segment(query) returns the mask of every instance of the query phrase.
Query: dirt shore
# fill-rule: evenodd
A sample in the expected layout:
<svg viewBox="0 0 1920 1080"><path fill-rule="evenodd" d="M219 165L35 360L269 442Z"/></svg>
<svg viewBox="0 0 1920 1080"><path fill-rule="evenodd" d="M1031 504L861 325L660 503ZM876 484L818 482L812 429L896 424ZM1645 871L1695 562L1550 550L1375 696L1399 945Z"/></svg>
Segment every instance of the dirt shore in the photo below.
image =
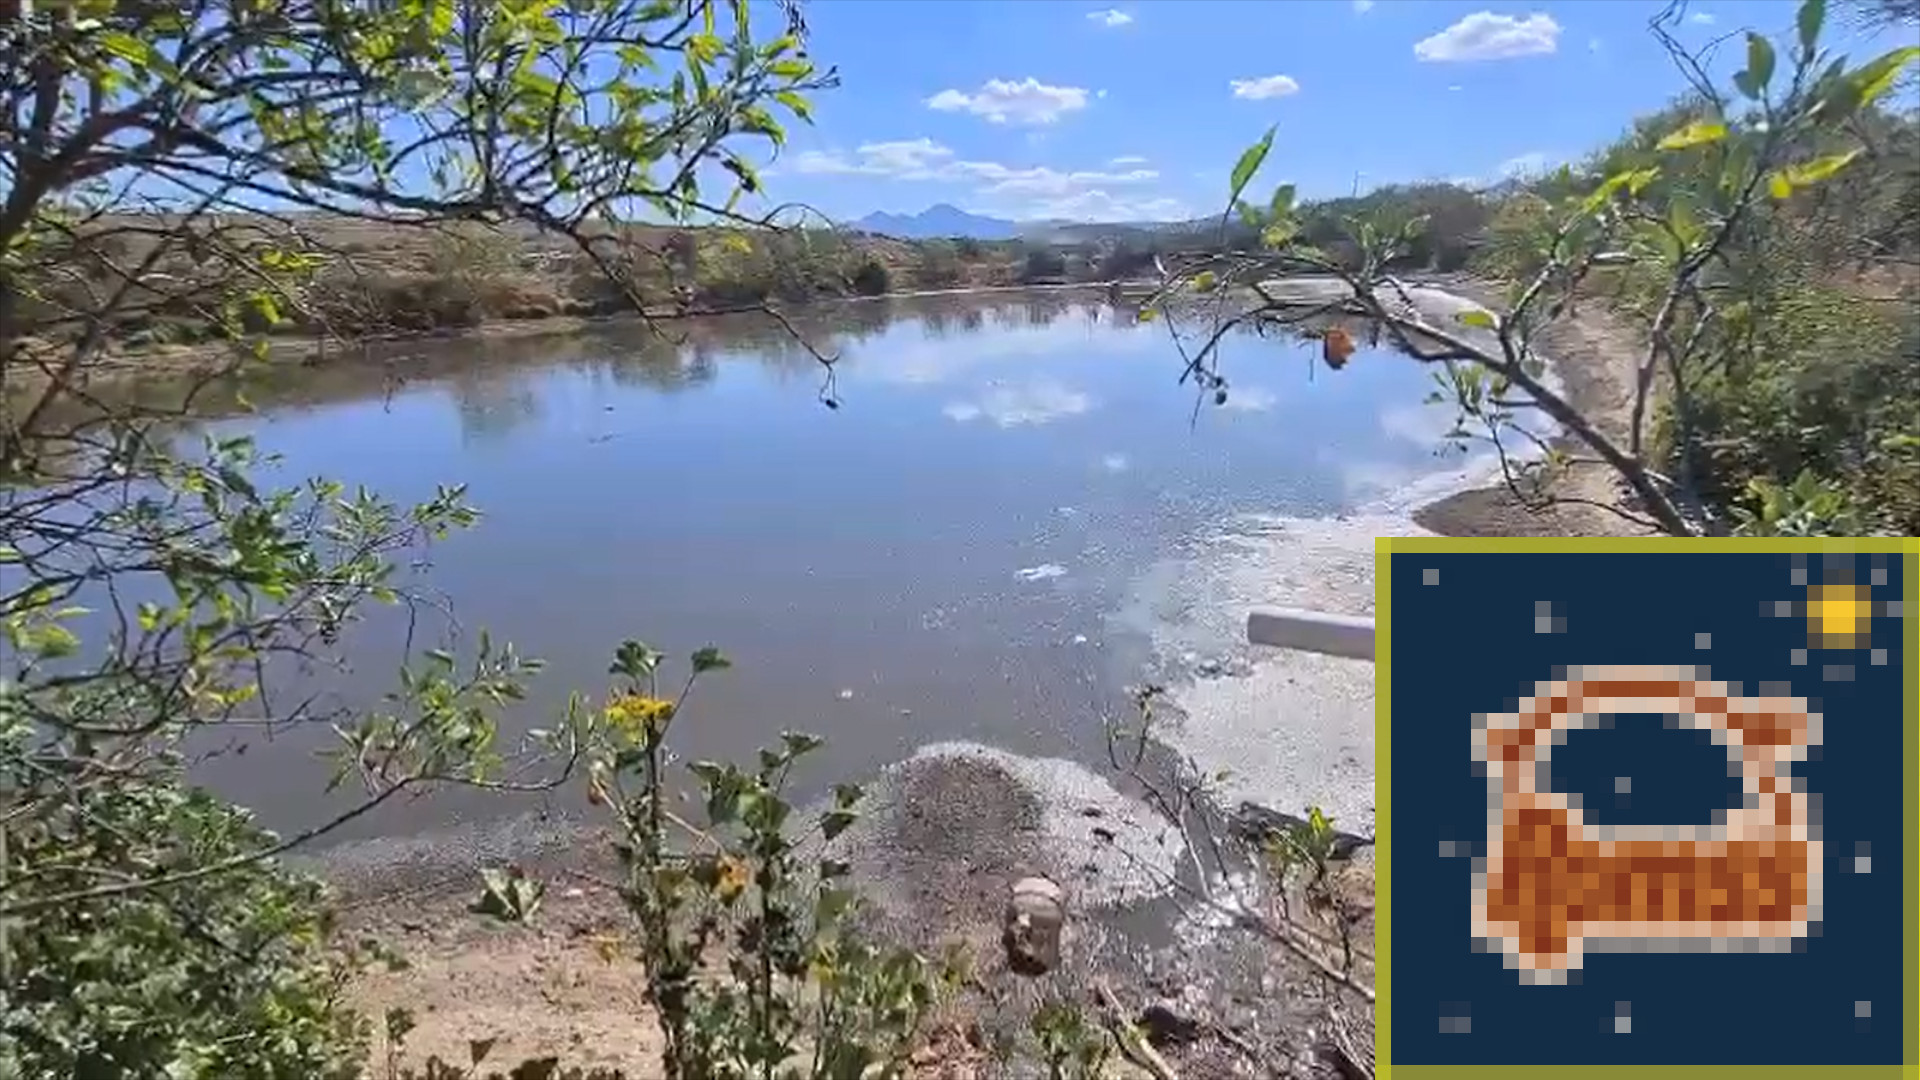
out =
<svg viewBox="0 0 1920 1080"><path fill-rule="evenodd" d="M1624 492L1614 473L1602 464L1574 464L1551 492L1562 500L1538 511L1522 503L1507 488L1498 485L1461 492L1425 506L1414 513L1415 522L1439 535L1463 537L1636 536L1651 531L1601 506L1619 507ZM1630 421L1635 373L1644 344L1642 333L1616 314L1591 304L1544 329L1537 340L1542 353L1551 359L1569 402L1609 438L1625 438ZM1483 279L1455 276L1429 279L1433 285L1484 306L1495 307L1502 301L1502 288Z"/></svg>
<svg viewBox="0 0 1920 1080"><path fill-rule="evenodd" d="M1225 1031L1163 1050L1184 1076L1253 1077L1260 1061L1296 1062L1291 1075L1320 1078L1311 1032L1321 993L1317 976L1294 956L1249 935L1221 933L1167 889L1186 869L1185 841L1165 820L1102 776L1072 762L1022 757L971 744L928 746L870 783L862 819L834 844L869 906L864 920L873 936L937 955L957 946L971 959L971 979L937 1011L910 1075L918 1080L1027 1076L1032 1063L1010 1060L1014 1046L1031 1046L1027 1024L1046 1000L1089 1001L1095 982L1106 983L1131 1012L1153 1005ZM528 1058L558 1056L566 1066L617 1068L635 1080L658 1076L662 1038L641 993L642 961L631 939L632 921L614 887L610 834L580 822L530 821L475 837L422 838L355 846L319 863L343 892L344 924L353 936L378 939L407 958L404 969L371 971L349 987L349 1001L375 1021L375 1074L389 1062L419 1068L431 1056L464 1066L473 1043L492 1039L488 1065L505 1067ZM1037 978L1010 971L999 937L1011 882L1033 874L1061 883L1069 912L1059 966ZM528 927L501 927L467 911L475 880L456 863L516 864L550 885L546 901ZM380 1020L392 1009L407 1009L415 1025L399 1047L386 1040ZM1371 907L1370 873L1350 885L1355 901ZM1117 1061L1107 1077L1146 1077L1139 1068Z"/></svg>

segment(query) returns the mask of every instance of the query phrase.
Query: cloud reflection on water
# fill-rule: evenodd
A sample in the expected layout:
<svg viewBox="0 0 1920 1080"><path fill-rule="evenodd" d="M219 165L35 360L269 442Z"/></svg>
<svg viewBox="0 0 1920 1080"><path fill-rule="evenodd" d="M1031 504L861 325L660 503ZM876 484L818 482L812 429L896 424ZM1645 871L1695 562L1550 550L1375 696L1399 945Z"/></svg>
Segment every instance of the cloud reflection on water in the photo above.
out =
<svg viewBox="0 0 1920 1080"><path fill-rule="evenodd" d="M1023 383L990 385L977 401L955 401L944 407L943 414L957 422L966 423L983 418L1001 428L1045 424L1061 418L1084 414L1094 407L1094 400L1088 395L1053 379L1038 378Z"/></svg>

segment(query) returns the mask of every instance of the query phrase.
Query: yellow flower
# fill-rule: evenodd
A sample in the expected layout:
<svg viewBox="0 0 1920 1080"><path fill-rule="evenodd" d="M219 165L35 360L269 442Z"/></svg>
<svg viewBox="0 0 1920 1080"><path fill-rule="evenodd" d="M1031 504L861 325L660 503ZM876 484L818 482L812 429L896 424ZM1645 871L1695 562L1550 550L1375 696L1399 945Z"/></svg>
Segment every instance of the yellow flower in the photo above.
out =
<svg viewBox="0 0 1920 1080"><path fill-rule="evenodd" d="M636 694L616 694L605 707L604 714L608 725L617 732L635 741L657 737L674 714L675 705L667 700Z"/></svg>

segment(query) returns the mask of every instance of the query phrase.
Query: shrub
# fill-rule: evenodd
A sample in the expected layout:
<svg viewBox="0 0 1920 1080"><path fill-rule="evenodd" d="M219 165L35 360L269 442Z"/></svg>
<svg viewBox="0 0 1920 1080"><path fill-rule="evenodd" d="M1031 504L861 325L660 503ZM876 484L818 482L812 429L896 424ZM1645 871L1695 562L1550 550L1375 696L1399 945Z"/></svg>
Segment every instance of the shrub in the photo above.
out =
<svg viewBox="0 0 1920 1080"><path fill-rule="evenodd" d="M816 737L787 731L747 770L731 763L695 762L686 767L702 794L707 826L688 825L673 809L681 777L671 775L670 734L695 683L731 665L716 649L694 652L677 697L660 696L662 654L635 640L619 647L610 670L617 680L598 716L583 713L581 730L589 748L589 799L606 808L623 835L618 847L644 952L647 1000L657 1011L665 1038L664 1067L667 1080L740 1080L774 1074L822 1079L898 1074L936 1000L962 973L957 963L941 967L909 949L876 947L856 929L856 896L844 880L850 869L823 846L813 859L802 858L801 843L831 843L856 821L863 792L850 784L835 785L831 804L807 830L795 830L784 783L797 762L822 744ZM510 872L490 873L478 909L507 921L525 921L537 906L541 885ZM710 961L724 967L725 979L710 978Z"/></svg>
<svg viewBox="0 0 1920 1080"><path fill-rule="evenodd" d="M324 893L318 883L264 860L175 885L41 908L9 925L7 995L0 1013L0 1075L31 1077L223 1078L270 1077L355 1080L367 1036L363 1021L336 1000L348 958L330 951ZM7 860L13 873L34 867L40 876L7 894L14 904L141 876L191 873L264 848L272 841L243 812L170 776L91 788L54 812L9 825ZM7 775L8 791L40 786L25 776ZM16 731L14 751L25 750Z"/></svg>
<svg viewBox="0 0 1920 1080"><path fill-rule="evenodd" d="M935 289L955 287L963 280L964 267L956 243L945 241L929 241L919 246L919 260L914 269L915 283L923 288Z"/></svg>
<svg viewBox="0 0 1920 1080"><path fill-rule="evenodd" d="M890 291L890 274L886 267L877 260L870 257L862 262L852 277L851 284L856 294L869 297L882 295Z"/></svg>
<svg viewBox="0 0 1920 1080"><path fill-rule="evenodd" d="M1034 248L1027 251L1022 267L1021 277L1024 282L1031 283L1055 281L1065 277L1067 268L1065 257L1058 251L1048 248Z"/></svg>

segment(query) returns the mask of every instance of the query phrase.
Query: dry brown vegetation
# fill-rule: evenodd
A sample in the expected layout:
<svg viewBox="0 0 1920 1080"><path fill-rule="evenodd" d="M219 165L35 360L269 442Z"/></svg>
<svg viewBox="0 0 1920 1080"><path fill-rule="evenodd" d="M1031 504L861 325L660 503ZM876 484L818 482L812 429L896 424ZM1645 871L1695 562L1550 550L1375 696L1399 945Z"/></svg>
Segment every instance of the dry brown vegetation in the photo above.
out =
<svg viewBox="0 0 1920 1080"><path fill-rule="evenodd" d="M145 354L225 339L217 307L232 300L232 267L222 262L218 278L196 264L194 243L176 243L182 231L204 233L207 245L242 246L261 259L298 258L305 266L296 290L280 279L262 288L268 302L247 305L234 313L247 331L280 337L349 339L469 330L491 325L568 318L594 318L636 313L658 318L749 309L770 302L793 304L823 299L918 291L1013 286L1037 280L1092 280L1100 270L1091 258L1070 258L1016 242L908 241L827 228L783 229L629 227L595 236L591 251L526 226L368 221L336 214L249 216L227 214L184 223L157 216L99 219L74 238L74 249L137 264L168 239L151 272L117 308L106 334L118 354ZM45 346L68 346L90 329L83 317L111 280L81 259L38 287L28 316Z"/></svg>

